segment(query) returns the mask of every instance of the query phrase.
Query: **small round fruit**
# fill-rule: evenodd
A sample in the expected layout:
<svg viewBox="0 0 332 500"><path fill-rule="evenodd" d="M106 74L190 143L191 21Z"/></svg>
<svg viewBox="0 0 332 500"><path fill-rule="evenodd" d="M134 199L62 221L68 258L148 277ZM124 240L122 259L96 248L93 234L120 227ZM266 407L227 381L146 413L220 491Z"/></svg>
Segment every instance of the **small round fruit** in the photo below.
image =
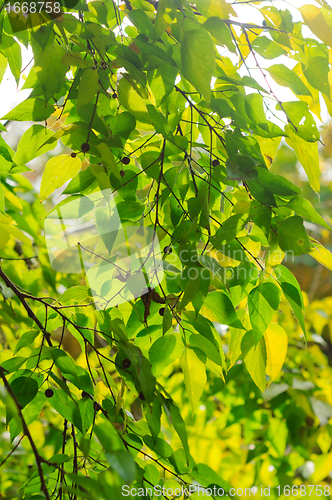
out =
<svg viewBox="0 0 332 500"><path fill-rule="evenodd" d="M82 153L83 152L88 152L90 149L90 145L87 143L83 143L81 146Z"/></svg>
<svg viewBox="0 0 332 500"><path fill-rule="evenodd" d="M159 311L160 316L163 316L165 311L165 307L162 307Z"/></svg>
<svg viewBox="0 0 332 500"><path fill-rule="evenodd" d="M121 170L120 173L121 177L124 177L125 175L125 171Z"/></svg>
<svg viewBox="0 0 332 500"><path fill-rule="evenodd" d="M124 165L128 165L130 162L130 158L128 157L123 157L121 161Z"/></svg>
<svg viewBox="0 0 332 500"><path fill-rule="evenodd" d="M138 396L140 400L144 401L145 399L143 392L142 391L138 394L140 395Z"/></svg>
<svg viewBox="0 0 332 500"><path fill-rule="evenodd" d="M54 393L53 389L50 388L46 389L45 394L45 395L47 398L51 398L54 394Z"/></svg>
<svg viewBox="0 0 332 500"><path fill-rule="evenodd" d="M164 251L163 249L165 255L168 255L172 253L172 247L168 245L169 246L164 247Z"/></svg>
<svg viewBox="0 0 332 500"><path fill-rule="evenodd" d="M218 161L220 160L216 159L212 161L212 166L216 167L217 166L221 163Z"/></svg>
<svg viewBox="0 0 332 500"><path fill-rule="evenodd" d="M86 397L91 397L86 391L82 391L81 397L83 398Z"/></svg>
<svg viewBox="0 0 332 500"><path fill-rule="evenodd" d="M95 401L93 404L93 407L96 412L100 411L102 409L98 402Z"/></svg>
<svg viewBox="0 0 332 500"><path fill-rule="evenodd" d="M77 154L74 152L72 152L71 155L72 158L76 158Z"/></svg>
<svg viewBox="0 0 332 500"><path fill-rule="evenodd" d="M112 94L112 98L115 99L118 97L116 93L115 92Z"/></svg>
<svg viewBox="0 0 332 500"><path fill-rule="evenodd" d="M126 369L130 367L131 363L131 361L127 358L123 360L122 363L122 367Z"/></svg>

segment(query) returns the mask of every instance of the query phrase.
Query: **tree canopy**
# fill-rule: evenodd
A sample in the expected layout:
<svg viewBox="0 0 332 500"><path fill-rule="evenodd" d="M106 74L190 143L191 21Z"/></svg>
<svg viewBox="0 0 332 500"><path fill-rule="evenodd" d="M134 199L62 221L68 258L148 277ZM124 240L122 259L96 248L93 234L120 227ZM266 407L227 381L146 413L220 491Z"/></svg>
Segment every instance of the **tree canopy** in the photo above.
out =
<svg viewBox="0 0 332 500"><path fill-rule="evenodd" d="M0 499L120 499L150 488L145 496L152 498L157 486L165 499L188 497L189 488L200 487L192 496L243 496L247 487L258 497L268 496L260 489L269 488L271 498L330 496L332 461L331 321L330 250L331 217L326 210L331 193L329 164L331 133L318 125L324 115L332 115L332 9L325 0L317 0L297 9L262 1L228 3L224 0L126 0L118 4L110 0L46 2L37 11L33 0L0 7L0 79L8 67L20 90L29 90L28 97L2 117L0 145L0 345L0 409L2 433L0 437ZM11 144L11 131L20 122L25 127L17 144ZM21 61L28 48L33 57L26 68ZM249 6L257 22L245 21Z"/></svg>

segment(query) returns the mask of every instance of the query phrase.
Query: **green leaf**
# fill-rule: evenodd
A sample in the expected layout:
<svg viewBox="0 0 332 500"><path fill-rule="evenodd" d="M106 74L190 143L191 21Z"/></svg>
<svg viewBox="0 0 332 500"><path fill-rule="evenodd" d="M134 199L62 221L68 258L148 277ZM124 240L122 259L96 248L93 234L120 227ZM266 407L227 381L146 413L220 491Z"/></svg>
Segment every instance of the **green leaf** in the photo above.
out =
<svg viewBox="0 0 332 500"><path fill-rule="evenodd" d="M205 356L200 349L196 348L187 347L184 352L181 358L180 363L184 376L184 380L193 415L202 394L206 383Z"/></svg>
<svg viewBox="0 0 332 500"><path fill-rule="evenodd" d="M268 38L264 36L259 36L254 39L251 43L253 48L258 54L266 59L273 59L282 55L286 54L286 52L279 44ZM269 66L268 70L271 68Z"/></svg>
<svg viewBox="0 0 332 500"><path fill-rule="evenodd" d="M314 119L308 108L308 103L301 101L292 101L290 102L284 102L281 109L279 103L276 107L278 110L282 109L286 114L290 124L285 127L285 135L288 136L292 143L299 140L298 137L306 141L311 142L318 141L320 136ZM300 144L302 148L303 141L300 140ZM292 145L297 155L296 149L293 144Z"/></svg>
<svg viewBox="0 0 332 500"><path fill-rule="evenodd" d="M124 445L119 434L118 433L115 428L109 420L103 420L103 422L94 426L94 431L99 441L103 448L107 452L111 452L125 449L124 448Z"/></svg>
<svg viewBox="0 0 332 500"><path fill-rule="evenodd" d="M118 88L118 94L120 103L138 120L144 123L150 123L150 118L148 112L147 107L144 100L131 83L127 78L123 77L120 81Z"/></svg>
<svg viewBox="0 0 332 500"><path fill-rule="evenodd" d="M224 245L229 242L233 240L244 227L248 220L248 214L237 214L230 217L223 222L221 227L219 228L214 236L214 241L217 242L218 246Z"/></svg>
<svg viewBox="0 0 332 500"><path fill-rule="evenodd" d="M29 98L18 105L3 117L0 120L24 121L35 121L37 122L46 120L54 112L54 108L51 104L47 103L42 99L38 98Z"/></svg>
<svg viewBox="0 0 332 500"><path fill-rule="evenodd" d="M248 297L248 304L250 321L252 326L255 343L257 345L267 328L279 306L280 300L280 289L274 284L270 282L264 282L252 289Z"/></svg>
<svg viewBox="0 0 332 500"><path fill-rule="evenodd" d="M15 154L13 160L16 165L19 165L27 163L37 157L53 149L58 145L58 141L55 137L53 141L48 141L54 134L48 129L41 125L32 125L22 136L20 140Z"/></svg>
<svg viewBox="0 0 332 500"><path fill-rule="evenodd" d="M236 53L236 49L232 38L230 30L226 23L221 19L217 17L209 17L202 26L208 30L215 39L218 45L225 45L231 52Z"/></svg>
<svg viewBox="0 0 332 500"><path fill-rule="evenodd" d="M207 31L199 29L195 30L187 31L184 34L181 45L181 58L184 77L201 93L206 101L209 102L211 93L210 85L215 63L215 50L213 42Z"/></svg>
<svg viewBox="0 0 332 500"><path fill-rule="evenodd" d="M79 409L78 404L71 399L62 389L57 388L53 388L53 393L52 397L48 399L50 404L60 415L71 423L75 426L83 433L82 421Z"/></svg>
<svg viewBox="0 0 332 500"><path fill-rule="evenodd" d="M304 310L303 298L301 289L296 279L290 271L284 266L280 265L275 268L275 272L285 297L287 299L293 310L294 314L298 321L300 326L306 336L306 334L303 309Z"/></svg>
<svg viewBox="0 0 332 500"><path fill-rule="evenodd" d="M305 218L314 223L322 226L329 230L332 230L332 228L315 209L310 202L310 201L305 198L301 197L296 197L289 201L286 206L290 208L300 216Z"/></svg>
<svg viewBox="0 0 332 500"><path fill-rule="evenodd" d="M77 107L79 108L84 105L92 101L95 101L96 97L99 87L99 77L97 69L86 69L81 76L79 85Z"/></svg>
<svg viewBox="0 0 332 500"><path fill-rule="evenodd" d="M135 479L136 475L136 465L133 457L129 451L125 450L116 450L118 451L107 452L105 453L106 459L112 470L118 473L119 475L126 484L132 483Z"/></svg>
<svg viewBox="0 0 332 500"><path fill-rule="evenodd" d="M304 253L309 253L312 248L309 238L303 224L303 219L298 216L293 216L278 222L278 238L279 244L281 249L285 251L289 251L293 252L295 256L301 255Z"/></svg>
<svg viewBox="0 0 332 500"><path fill-rule="evenodd" d="M182 342L177 335L173 334L168 334L158 339L154 342L149 350L149 358L151 362L152 366L152 373L157 377L162 373L164 369L176 360L182 353L184 347Z"/></svg>
<svg viewBox="0 0 332 500"><path fill-rule="evenodd" d="M61 62L65 54L65 49L60 45L56 43L52 43L51 45L38 53L35 52L35 71L40 84L46 101L48 101L55 94L60 91L63 85L65 75L69 68Z"/></svg>
<svg viewBox="0 0 332 500"><path fill-rule="evenodd" d="M10 69L16 81L17 85L19 81L22 63L21 48L19 44L13 37L9 36L2 31L1 40L1 51L5 56L8 61Z"/></svg>
<svg viewBox="0 0 332 500"><path fill-rule="evenodd" d="M229 297L224 292L220 291L215 291L208 294L205 300L201 309L201 314L203 315L211 321L214 321L226 325L241 329L243 327L237 315L233 305Z"/></svg>
<svg viewBox="0 0 332 500"><path fill-rule="evenodd" d="M298 160L303 167L308 177L309 182L313 190L318 193L320 189L320 170L319 163L318 144L316 143L308 142L297 135L288 126L288 137L286 141L294 150Z"/></svg>
<svg viewBox="0 0 332 500"><path fill-rule="evenodd" d="M268 67L267 70L274 80L280 85L291 89L296 95L300 95L311 96L311 92L309 90L295 72L287 67L283 64L277 64Z"/></svg>
<svg viewBox="0 0 332 500"><path fill-rule="evenodd" d="M15 354L21 349L27 346L31 346L34 340L39 334L39 332L34 330L30 330L25 332L24 332L22 336L20 338L15 348Z"/></svg>
<svg viewBox="0 0 332 500"><path fill-rule="evenodd" d="M25 376L20 377L16 378L11 382L10 381L10 386L18 402L21 406L23 408L30 402L34 399L38 391L38 383L34 378Z"/></svg>
<svg viewBox="0 0 332 500"><path fill-rule="evenodd" d="M63 293L58 300L58 302L62 303L66 303L71 301L78 302L78 303L88 299L91 299L91 294L90 289L86 286L82 285L78 285L70 288Z"/></svg>
<svg viewBox="0 0 332 500"><path fill-rule="evenodd" d="M22 357L16 356L18 357L12 357L1 363L1 367L8 373L12 373L16 371L27 361L27 357Z"/></svg>
<svg viewBox="0 0 332 500"><path fill-rule="evenodd" d="M172 400L164 398L161 394L160 396L166 413L170 423L174 428L178 435L182 443L185 453L187 461L187 465L189 464L190 456L188 442L188 438L185 424L178 408L173 402Z"/></svg>
<svg viewBox="0 0 332 500"><path fill-rule="evenodd" d="M81 160L77 156L73 158L71 155L62 154L51 158L46 164L41 183L40 194L43 201L58 188L59 188L67 181L77 174L81 167Z"/></svg>
<svg viewBox="0 0 332 500"><path fill-rule="evenodd" d="M5 56L1 53L0 54L0 84L2 80L4 75L7 68L7 60Z"/></svg>
<svg viewBox="0 0 332 500"><path fill-rule="evenodd" d="M89 396L84 396L86 397L82 397L78 402L78 405L80 413L82 419L82 423L83 427L86 431L87 432L93 424L95 411L94 413L93 402Z"/></svg>
<svg viewBox="0 0 332 500"><path fill-rule="evenodd" d="M263 393L265 391L266 385L266 378L265 374L266 366L266 360L267 358L264 337L261 337L257 343L255 334L253 330L249 330L244 336L241 343L241 349L243 358L247 369L250 375L255 383Z"/></svg>

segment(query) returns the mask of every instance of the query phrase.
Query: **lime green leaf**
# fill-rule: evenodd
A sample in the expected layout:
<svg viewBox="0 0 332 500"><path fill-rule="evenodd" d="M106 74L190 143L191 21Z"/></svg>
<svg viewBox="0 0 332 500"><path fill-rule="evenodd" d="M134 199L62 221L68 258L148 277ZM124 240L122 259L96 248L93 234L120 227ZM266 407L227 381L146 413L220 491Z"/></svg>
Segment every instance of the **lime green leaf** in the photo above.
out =
<svg viewBox="0 0 332 500"><path fill-rule="evenodd" d="M264 338L266 347L266 353L267 357L266 366L266 373L270 378L269 385L275 380L279 373L282 367L287 353L288 341L287 334L281 326L271 322L264 334Z"/></svg>
<svg viewBox="0 0 332 500"><path fill-rule="evenodd" d="M256 346L266 330L279 306L280 300L280 288L271 282L264 282L252 289L248 297L248 304L250 321L252 326Z"/></svg>
<svg viewBox="0 0 332 500"><path fill-rule="evenodd" d="M237 315L233 305L229 297L224 292L220 291L215 291L208 294L205 300L201 309L201 314L203 315L211 321L213 321L240 329L244 327L242 325Z"/></svg>
<svg viewBox="0 0 332 500"><path fill-rule="evenodd" d="M38 98L29 98L18 105L3 117L0 120L24 121L43 121L47 119L54 112L54 108L51 104L47 103L42 99Z"/></svg>
<svg viewBox="0 0 332 500"><path fill-rule="evenodd" d="M306 334L304 319L304 306L302 292L300 287L296 279L290 271L284 266L280 265L275 268L275 272L285 297L287 299L293 310L294 314L298 321L300 326L306 336Z"/></svg>
<svg viewBox="0 0 332 500"><path fill-rule="evenodd" d="M264 188L276 195L286 197L293 196L294 194L298 194L302 191L286 178L280 175L276 175L271 172L266 168L261 167L257 167L256 170L258 174L257 180L261 184L262 188Z"/></svg>
<svg viewBox="0 0 332 500"><path fill-rule="evenodd" d="M171 399L167 399L160 395L164 408L170 423L174 428L178 435L182 443L183 447L185 451L187 461L187 465L189 464L190 456L188 442L188 438L186 428L186 426L180 413L179 408L175 405Z"/></svg>
<svg viewBox="0 0 332 500"><path fill-rule="evenodd" d="M258 54L266 59L273 59L282 55L286 54L286 52L279 44L268 38L264 36L259 36L252 41L251 44L253 48Z"/></svg>
<svg viewBox="0 0 332 500"><path fill-rule="evenodd" d="M69 302L71 301L80 302L87 299L91 299L91 294L90 289L86 286L81 285L77 285L70 288L63 293L58 300L58 302L63 303Z"/></svg>
<svg viewBox="0 0 332 500"><path fill-rule="evenodd" d="M332 228L314 208L310 202L310 201L305 198L300 197L296 197L289 201L286 206L290 208L300 216L305 218L314 223L321 225L327 229L331 230Z"/></svg>
<svg viewBox="0 0 332 500"><path fill-rule="evenodd" d="M33 159L55 148L58 144L58 140L54 138L54 141L49 141L54 134L44 126L35 124L30 127L22 136L17 147L13 160L16 165L19 165L27 163Z"/></svg>
<svg viewBox="0 0 332 500"><path fill-rule="evenodd" d="M104 143L100 143L97 147L100 152L102 157L103 163L112 174L121 181L122 179L118 166L117 166L113 155L108 146Z"/></svg>
<svg viewBox="0 0 332 500"><path fill-rule="evenodd" d="M64 154L52 158L47 162L43 174L41 183L40 194L43 200L45 199L58 188L59 188L67 181L76 175L81 168L81 160L77 156L73 158L71 155Z"/></svg>
<svg viewBox="0 0 332 500"><path fill-rule="evenodd" d="M198 29L198 30L185 31L181 46L181 57L184 77L201 93L206 101L209 103L211 91L210 85L215 63L215 50L213 42L207 31Z"/></svg>
<svg viewBox="0 0 332 500"><path fill-rule="evenodd" d="M237 214L228 218L217 231L214 236L214 240L218 246L228 243L233 240L244 227L248 220L248 214Z"/></svg>
<svg viewBox="0 0 332 500"><path fill-rule="evenodd" d="M243 358L247 369L250 375L255 383L262 392L264 392L266 387L266 378L265 374L267 357L265 344L264 337L261 337L257 343L253 330L249 330L244 336L241 343L241 349Z"/></svg>
<svg viewBox="0 0 332 500"><path fill-rule="evenodd" d="M285 219L278 223L278 239L280 247L284 252L289 251L294 252L295 257L304 253L309 253L312 247L308 236L303 224L303 219L298 216L292 216Z"/></svg>
<svg viewBox="0 0 332 500"><path fill-rule="evenodd" d="M72 66L80 68L91 68L95 65L94 64L93 60L84 59L76 52L70 52L66 54L62 58L61 62L66 66Z"/></svg>
<svg viewBox="0 0 332 500"><path fill-rule="evenodd" d="M289 136L286 141L294 150L296 154L298 160L303 167L308 177L309 182L312 188L318 193L320 189L320 171L319 164L318 143L306 142L308 141L304 140L292 131L290 127L288 127Z"/></svg>
<svg viewBox="0 0 332 500"><path fill-rule="evenodd" d="M1 38L1 50L7 59L9 64L10 69L15 79L17 84L19 82L22 63L21 48L19 44L13 37L9 36L2 31Z"/></svg>
<svg viewBox="0 0 332 500"><path fill-rule="evenodd" d="M310 255L321 264L327 268L331 270L332 270L332 253L328 250L320 243L311 237L310 240L314 248L309 252L309 256Z"/></svg>
<svg viewBox="0 0 332 500"><path fill-rule="evenodd" d="M233 41L229 27L225 23L221 18L215 17L209 17L203 25L205 29L207 29L210 33L215 39L218 45L225 45L231 52L236 53L236 49Z"/></svg>
<svg viewBox="0 0 332 500"><path fill-rule="evenodd" d="M301 101L284 102L282 106L286 114L290 124L285 127L285 135L290 137L293 141L298 140L298 136L305 141L311 142L318 141L320 136L314 119L308 108L308 103ZM279 103L276 109L281 109ZM296 135L290 133L295 131L296 127Z"/></svg>
<svg viewBox="0 0 332 500"><path fill-rule="evenodd" d="M69 68L60 62L65 54L65 49L60 45L53 43L53 44L38 54L35 54L35 71L38 79L43 91L46 101L47 101L58 92L59 92L64 82L65 75Z"/></svg>
<svg viewBox="0 0 332 500"><path fill-rule="evenodd" d="M127 78L123 77L120 81L118 88L118 94L120 102L128 111L134 115L136 119L144 123L150 123L150 120L146 104L145 104L144 100L134 88L133 86Z"/></svg>
<svg viewBox="0 0 332 500"><path fill-rule="evenodd" d="M280 85L286 87L290 88L296 95L306 95L311 96L311 93L294 71L282 64L277 64L271 66L267 68L267 70L275 81Z"/></svg>
<svg viewBox="0 0 332 500"><path fill-rule="evenodd" d="M1 53L0 54L0 84L2 80L6 70L7 66L7 60L5 56Z"/></svg>
<svg viewBox="0 0 332 500"><path fill-rule="evenodd" d="M206 382L206 377L205 362L206 358L200 349L187 347L184 352L180 361L181 368L184 374L184 380L193 415L199 400L202 395Z"/></svg>
<svg viewBox="0 0 332 500"><path fill-rule="evenodd" d="M20 338L15 348L15 354L21 349L27 346L31 346L34 340L39 334L39 332L34 330L29 330L25 332L24 332L22 336Z"/></svg>
<svg viewBox="0 0 332 500"><path fill-rule="evenodd" d="M97 69L86 69L81 76L79 85L77 107L79 108L84 105L92 101L95 101L99 86L99 77Z"/></svg>
<svg viewBox="0 0 332 500"><path fill-rule="evenodd" d="M176 360L182 353L184 347L182 342L177 335L173 334L169 334L162 337L156 340L152 345L149 351L149 358L151 362L152 366L152 372L156 377L160 375L164 369Z"/></svg>

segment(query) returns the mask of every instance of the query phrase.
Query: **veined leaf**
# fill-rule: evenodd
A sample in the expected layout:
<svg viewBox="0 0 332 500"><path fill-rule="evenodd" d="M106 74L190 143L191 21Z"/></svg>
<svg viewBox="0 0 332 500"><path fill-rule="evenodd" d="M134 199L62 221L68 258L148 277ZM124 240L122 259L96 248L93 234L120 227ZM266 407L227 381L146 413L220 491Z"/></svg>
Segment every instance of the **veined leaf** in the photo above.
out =
<svg viewBox="0 0 332 500"><path fill-rule="evenodd" d="M181 58L184 76L203 96L206 101L209 102L211 93L210 85L215 63L215 50L213 42L208 32L204 30L198 29L197 30L185 31L181 46Z"/></svg>
<svg viewBox="0 0 332 500"><path fill-rule="evenodd" d="M270 378L269 385L275 380L279 373L283 365L286 355L287 351L288 341L287 334L281 326L271 322L264 334L264 338L266 347L267 362L266 363L266 373Z"/></svg>
<svg viewBox="0 0 332 500"><path fill-rule="evenodd" d="M184 352L180 362L184 375L184 379L193 415L204 389L206 381L206 376L205 363L206 357L200 349L187 347Z"/></svg>
<svg viewBox="0 0 332 500"><path fill-rule="evenodd" d="M261 337L257 343L255 337L253 330L249 330L242 339L241 346L242 355L247 369L250 375L255 383L263 393L265 391L266 385L266 378L265 374L267 357L265 344L264 337Z"/></svg>
<svg viewBox="0 0 332 500"><path fill-rule="evenodd" d="M280 289L273 283L269 282L265 282L260 284L251 291L248 297L248 304L250 321L252 326L255 343L257 345L261 338L264 334L273 317L279 306L280 300Z"/></svg>
<svg viewBox="0 0 332 500"><path fill-rule="evenodd" d="M76 175L81 168L81 160L77 156L73 158L72 156L63 154L52 158L46 164L41 183L40 194L43 200L45 199L58 188L62 186L67 181Z"/></svg>

